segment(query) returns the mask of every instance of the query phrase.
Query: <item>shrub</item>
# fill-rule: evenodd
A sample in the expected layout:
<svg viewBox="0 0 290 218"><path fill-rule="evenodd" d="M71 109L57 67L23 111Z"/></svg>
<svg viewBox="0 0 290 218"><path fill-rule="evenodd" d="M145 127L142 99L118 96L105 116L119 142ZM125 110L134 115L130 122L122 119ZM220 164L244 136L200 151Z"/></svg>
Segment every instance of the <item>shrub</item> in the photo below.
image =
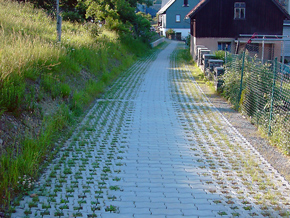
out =
<svg viewBox="0 0 290 218"><path fill-rule="evenodd" d="M219 59L224 61L225 63L225 51L221 50L217 50L219 51L215 51L214 54L216 59Z"/></svg>
<svg viewBox="0 0 290 218"><path fill-rule="evenodd" d="M171 35L175 34L175 31L173 29L170 29L166 31L166 37L167 35Z"/></svg>
<svg viewBox="0 0 290 218"><path fill-rule="evenodd" d="M88 30L93 38L94 37L95 37L100 35L101 33L101 28L99 24L98 23L88 22L84 25L84 26L86 30Z"/></svg>

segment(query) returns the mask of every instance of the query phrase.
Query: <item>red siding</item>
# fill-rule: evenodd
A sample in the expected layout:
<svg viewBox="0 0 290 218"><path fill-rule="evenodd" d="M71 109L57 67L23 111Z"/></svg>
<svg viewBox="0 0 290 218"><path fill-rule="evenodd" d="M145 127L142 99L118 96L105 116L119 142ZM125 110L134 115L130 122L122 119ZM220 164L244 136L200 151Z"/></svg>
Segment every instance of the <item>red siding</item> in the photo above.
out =
<svg viewBox="0 0 290 218"><path fill-rule="evenodd" d="M196 13L197 14L191 18L196 20L195 32L194 30L193 33L197 37L226 37L237 38L241 34L251 34L255 32L258 34L282 35L283 29L283 21L285 17L284 13L270 0L210 0L201 10ZM246 2L246 20L234 20L234 2Z"/></svg>

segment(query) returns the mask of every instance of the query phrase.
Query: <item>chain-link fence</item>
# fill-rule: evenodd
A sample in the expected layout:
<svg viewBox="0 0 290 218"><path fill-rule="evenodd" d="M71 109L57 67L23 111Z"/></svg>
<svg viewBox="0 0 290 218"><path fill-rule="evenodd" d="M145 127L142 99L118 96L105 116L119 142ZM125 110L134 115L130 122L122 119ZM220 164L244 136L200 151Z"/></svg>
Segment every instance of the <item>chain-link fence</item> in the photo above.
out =
<svg viewBox="0 0 290 218"><path fill-rule="evenodd" d="M227 53L225 60L225 72L222 78L224 82L223 87L223 94L232 102L235 107L240 109L242 113L248 116L256 125L270 136L274 144L282 149L289 154L290 152L290 66L279 63L277 60L271 61L264 56L262 60L258 49L250 50L254 47L251 44L252 47L247 46L241 54L236 55Z"/></svg>

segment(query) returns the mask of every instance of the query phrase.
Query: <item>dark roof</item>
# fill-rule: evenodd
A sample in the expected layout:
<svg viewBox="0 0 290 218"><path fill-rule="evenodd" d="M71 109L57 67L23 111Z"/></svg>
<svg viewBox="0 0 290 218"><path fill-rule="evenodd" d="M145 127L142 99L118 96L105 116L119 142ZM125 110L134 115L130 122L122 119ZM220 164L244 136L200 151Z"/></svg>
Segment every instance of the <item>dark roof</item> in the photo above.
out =
<svg viewBox="0 0 290 218"><path fill-rule="evenodd" d="M205 5L209 0L201 0L191 11L187 14L185 18L189 18L191 17Z"/></svg>
<svg viewBox="0 0 290 218"><path fill-rule="evenodd" d="M201 0L185 17L187 19L192 17L193 16L205 6L210 0ZM290 16L288 12L286 10L278 1L279 0L271 0L281 11L286 17L286 18L290 20Z"/></svg>
<svg viewBox="0 0 290 218"><path fill-rule="evenodd" d="M146 14L149 14L154 17L155 15L156 17L157 10L153 8L149 8L151 7L147 8L146 9Z"/></svg>

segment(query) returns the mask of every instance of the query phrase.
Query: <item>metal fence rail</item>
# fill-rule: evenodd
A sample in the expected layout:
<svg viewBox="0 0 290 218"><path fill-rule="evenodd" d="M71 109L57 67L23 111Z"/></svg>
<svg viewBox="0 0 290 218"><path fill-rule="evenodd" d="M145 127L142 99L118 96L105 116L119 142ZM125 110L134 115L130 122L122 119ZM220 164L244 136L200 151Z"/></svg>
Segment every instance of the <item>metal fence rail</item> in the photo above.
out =
<svg viewBox="0 0 290 218"><path fill-rule="evenodd" d="M242 113L246 115L261 129L269 135L273 143L282 149L285 153L290 154L290 70L289 66L277 62L277 59L264 63L256 57L251 57L246 51L238 55L227 54L225 60L225 73L223 77L224 81L223 88L223 93Z"/></svg>

